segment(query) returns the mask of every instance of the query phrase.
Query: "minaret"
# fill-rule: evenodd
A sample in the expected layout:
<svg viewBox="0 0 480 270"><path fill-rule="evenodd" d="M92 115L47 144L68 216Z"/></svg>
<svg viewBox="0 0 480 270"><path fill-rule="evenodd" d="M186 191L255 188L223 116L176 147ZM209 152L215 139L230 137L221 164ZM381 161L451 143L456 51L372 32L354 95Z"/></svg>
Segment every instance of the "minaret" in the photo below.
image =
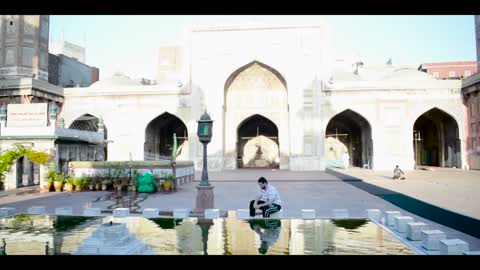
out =
<svg viewBox="0 0 480 270"><path fill-rule="evenodd" d="M48 81L48 53L49 31L49 15L0 15L0 79L15 79L28 77Z"/></svg>

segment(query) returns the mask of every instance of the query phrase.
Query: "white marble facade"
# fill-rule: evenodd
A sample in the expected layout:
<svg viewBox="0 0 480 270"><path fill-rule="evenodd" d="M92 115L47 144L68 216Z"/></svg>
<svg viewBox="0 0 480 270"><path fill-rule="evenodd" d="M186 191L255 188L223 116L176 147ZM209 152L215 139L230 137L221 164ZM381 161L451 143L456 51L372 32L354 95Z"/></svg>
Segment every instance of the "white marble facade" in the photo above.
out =
<svg viewBox="0 0 480 270"><path fill-rule="evenodd" d="M465 116L460 94L461 82L456 80L439 81L413 68L406 68L387 65L382 66L354 65L355 61L339 63L333 58L328 29L322 21L284 25L280 24L229 26L193 27L186 31L177 51L181 56L182 61L168 80L161 81L156 85L145 85L120 75L100 81L87 88L69 88L64 90L65 100L61 116L65 119L66 128L81 115L90 114L102 118L108 131L108 160L144 160L145 129L151 121L166 112L178 117L187 127L188 139L184 146L180 159L194 161L196 170L202 169L202 147L197 138L197 121L206 108L214 122L212 140L208 147L208 160L210 170L237 169L237 131L242 122L254 115L260 115L272 121L278 130L279 168L298 171L307 170L324 170L327 165L324 146L327 126L332 118L349 109L351 114L358 114L369 126L369 134L362 137L363 148L367 149L361 162L376 170L392 170L397 164L403 169L414 169L413 126L418 117L431 109L436 108L453 118L457 126L458 151L451 152L444 166L459 167L465 165Z"/></svg>

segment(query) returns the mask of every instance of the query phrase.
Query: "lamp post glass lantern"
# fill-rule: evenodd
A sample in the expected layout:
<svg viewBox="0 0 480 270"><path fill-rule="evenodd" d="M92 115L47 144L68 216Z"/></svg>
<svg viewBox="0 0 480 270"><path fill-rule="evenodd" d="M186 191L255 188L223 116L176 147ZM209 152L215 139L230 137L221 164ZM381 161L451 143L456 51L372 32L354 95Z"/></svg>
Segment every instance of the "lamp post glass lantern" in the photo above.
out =
<svg viewBox="0 0 480 270"><path fill-rule="evenodd" d="M200 185L201 186L210 186L209 181L208 183L207 151L207 144L211 141L212 135L212 128L213 122L207 112L205 111L198 122L198 129L197 134L201 143L203 144L203 164L202 179Z"/></svg>

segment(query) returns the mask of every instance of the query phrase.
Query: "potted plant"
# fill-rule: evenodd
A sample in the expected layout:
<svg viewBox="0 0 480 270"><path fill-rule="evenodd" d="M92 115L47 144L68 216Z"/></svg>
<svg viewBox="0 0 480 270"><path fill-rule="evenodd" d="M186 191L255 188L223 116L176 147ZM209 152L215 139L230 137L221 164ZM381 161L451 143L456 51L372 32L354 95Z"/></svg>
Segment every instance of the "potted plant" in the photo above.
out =
<svg viewBox="0 0 480 270"><path fill-rule="evenodd" d="M84 178L80 177L81 178L76 178L75 181L75 189L78 191L82 191L84 187L85 182Z"/></svg>
<svg viewBox="0 0 480 270"><path fill-rule="evenodd" d="M95 190L100 190L102 185L102 182L100 178L95 176L94 176L93 180L94 179L95 186Z"/></svg>
<svg viewBox="0 0 480 270"><path fill-rule="evenodd" d="M106 180L102 180L102 190L105 191L107 190L108 186L109 184L110 186L111 180L105 179Z"/></svg>
<svg viewBox="0 0 480 270"><path fill-rule="evenodd" d="M64 174L62 173L60 174L58 174L55 179L54 183L54 187L56 192L61 192L62 190L62 189L64 182Z"/></svg>
<svg viewBox="0 0 480 270"><path fill-rule="evenodd" d="M73 191L74 185L74 181L76 180L72 177L70 176L66 178L65 183L65 190L68 191Z"/></svg>
<svg viewBox="0 0 480 270"><path fill-rule="evenodd" d="M56 177L56 172L53 170L49 170L48 172L46 181L44 183L44 190L45 192L49 192L51 188Z"/></svg>
<svg viewBox="0 0 480 270"><path fill-rule="evenodd" d="M94 189L95 183L91 177L84 177L85 181L85 186L88 186L90 191L93 191Z"/></svg>
<svg viewBox="0 0 480 270"><path fill-rule="evenodd" d="M163 183L163 187L164 191L169 192L171 189L173 181L175 180L173 174L167 174L165 178L165 181Z"/></svg>

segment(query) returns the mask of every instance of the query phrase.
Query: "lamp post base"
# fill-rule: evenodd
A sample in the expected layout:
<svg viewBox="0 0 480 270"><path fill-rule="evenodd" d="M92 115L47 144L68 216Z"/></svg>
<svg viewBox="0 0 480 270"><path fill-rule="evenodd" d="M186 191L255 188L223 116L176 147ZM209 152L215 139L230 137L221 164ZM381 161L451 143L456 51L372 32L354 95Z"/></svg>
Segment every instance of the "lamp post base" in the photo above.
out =
<svg viewBox="0 0 480 270"><path fill-rule="evenodd" d="M204 210L207 209L213 209L214 205L214 195L213 190L214 186L196 186L197 190L196 205L195 209L192 212L191 216L196 217L203 217L204 215Z"/></svg>

